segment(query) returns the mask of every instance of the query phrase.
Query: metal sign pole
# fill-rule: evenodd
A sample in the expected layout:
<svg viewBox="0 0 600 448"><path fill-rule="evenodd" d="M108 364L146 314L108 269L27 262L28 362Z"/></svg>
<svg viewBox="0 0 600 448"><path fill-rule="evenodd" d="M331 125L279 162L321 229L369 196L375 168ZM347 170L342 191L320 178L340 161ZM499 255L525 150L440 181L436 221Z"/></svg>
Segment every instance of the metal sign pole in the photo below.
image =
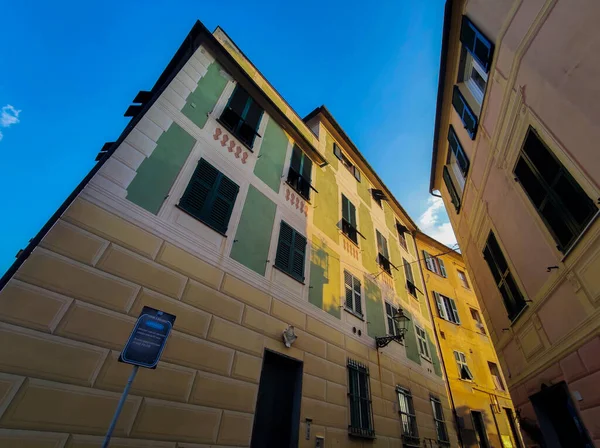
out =
<svg viewBox="0 0 600 448"><path fill-rule="evenodd" d="M116 409L103 443L101 448L108 448L111 437L127 397L132 384L139 368L139 365L134 365L117 407Z"/></svg>

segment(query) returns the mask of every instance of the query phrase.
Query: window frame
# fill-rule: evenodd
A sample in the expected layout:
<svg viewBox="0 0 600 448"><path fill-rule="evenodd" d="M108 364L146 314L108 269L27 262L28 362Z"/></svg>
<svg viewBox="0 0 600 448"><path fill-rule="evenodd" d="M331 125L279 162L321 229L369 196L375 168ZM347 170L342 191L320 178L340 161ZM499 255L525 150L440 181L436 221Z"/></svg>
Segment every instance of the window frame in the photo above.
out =
<svg viewBox="0 0 600 448"><path fill-rule="evenodd" d="M400 417L403 446L412 447L420 447L420 442L419 433L412 395L410 390L397 384L396 389L398 408L398 413Z"/></svg>
<svg viewBox="0 0 600 448"><path fill-rule="evenodd" d="M562 161L554 153L541 137L540 133L531 125L529 125L514 164L512 172L519 185L548 232L556 244L557 249L565 255L571 250L590 224L599 213L600 209ZM553 190L560 180L569 184L579 195L580 201L587 202L590 207L590 211L584 222L579 224L558 194ZM526 146L530 137L535 138L551 158L555 161L558 166L557 172L554 176L552 183L548 182L540 172L538 168L526 152ZM563 246L555 230L541 211L549 204L554 208L559 216L560 220L572 234L571 239ZM539 205L536 205L535 200L525 186L517 171L521 161L526 165L540 188L542 188L544 196Z"/></svg>
<svg viewBox="0 0 600 448"><path fill-rule="evenodd" d="M506 392L506 387L502 378L500 370L498 365L495 363L491 361L487 361L488 367L492 381L492 382L497 390L504 392ZM492 367L496 368L497 375L494 374Z"/></svg>
<svg viewBox="0 0 600 448"><path fill-rule="evenodd" d="M455 301L451 298L440 293L436 291L433 291L435 301L437 306L438 312L439 317L443 319L456 325L461 325L461 321Z"/></svg>
<svg viewBox="0 0 600 448"><path fill-rule="evenodd" d="M465 289L471 290L470 284L466 275L466 271L458 269L457 270L457 275L462 285Z"/></svg>
<svg viewBox="0 0 600 448"><path fill-rule="evenodd" d="M252 152L256 137L257 136L262 137L257 133L264 116L264 110L248 92L237 82L226 104L217 121L227 129L232 134L236 137L236 139ZM253 103L261 110L254 132L252 139L250 142L245 141L239 134L241 127L245 122L248 113ZM247 97L242 115L240 117L230 106L231 102L235 95L238 89L240 89L246 93ZM228 112L229 110L238 117L238 123L233 128L223 119L223 115Z"/></svg>
<svg viewBox="0 0 600 448"><path fill-rule="evenodd" d="M360 171L356 166L344 153L339 145L334 141L333 144L333 152L336 157L341 161L343 166L349 171L358 182L361 182L362 179Z"/></svg>
<svg viewBox="0 0 600 448"><path fill-rule="evenodd" d="M435 396L430 395L430 402L432 406L434 425L436 430L436 434L438 442L445 445L449 445L449 437L444 416L442 404L440 399Z"/></svg>
<svg viewBox="0 0 600 448"><path fill-rule="evenodd" d="M468 364L465 353L457 350L453 350L454 356L457 366L459 378L460 380L469 382L473 382L473 376L472 372L469 367ZM467 378L463 377L463 370L467 374Z"/></svg>
<svg viewBox="0 0 600 448"><path fill-rule="evenodd" d="M369 368L361 363L352 359L348 358L347 362L348 378L348 388L350 423L348 427L349 436L374 439L375 435L371 397Z"/></svg>
<svg viewBox="0 0 600 448"><path fill-rule="evenodd" d="M414 325L417 341L417 343L421 357L422 357L430 361L432 360L428 344L426 330L416 324ZM422 334L421 336L420 331Z"/></svg>
<svg viewBox="0 0 600 448"><path fill-rule="evenodd" d="M398 235L399 241L401 247L408 251L408 249L406 237L405 233L408 233L408 229L402 224L400 224L396 219L396 227Z"/></svg>
<svg viewBox="0 0 600 448"><path fill-rule="evenodd" d="M312 173L314 164L313 163L309 156L296 145L293 145L292 150L286 183L306 201L310 201L310 193L311 189L316 191L312 184ZM294 157L294 153L297 149L300 159L299 173L293 166L292 162ZM304 167L307 160L310 165L309 175L308 179L303 175ZM304 182L307 184L306 195L300 186L300 182Z"/></svg>
<svg viewBox="0 0 600 448"><path fill-rule="evenodd" d="M393 316L398 312L400 308L388 301L386 299L384 302L384 309L386 316L386 320L387 334L390 336L399 336L400 332L395 321L394 322ZM393 331L391 331L390 326L390 322L393 327ZM403 343L398 340L395 341L403 345Z"/></svg>
<svg viewBox="0 0 600 448"><path fill-rule="evenodd" d="M427 251L423 250L423 254L427 270L428 270L444 278L448 277L445 265L442 259L437 256L434 256L428 253Z"/></svg>
<svg viewBox="0 0 600 448"><path fill-rule="evenodd" d="M488 235L483 251L483 257L487 264L496 285L501 296L510 321L513 322L521 315L527 307L526 299L522 292L521 288L512 274L512 271L506 259L494 232L491 230ZM495 245L499 251L495 254L493 252ZM503 270L500 268L503 264L507 267ZM511 285L513 285L516 291L511 290ZM514 292L518 292L518 296L513 296Z"/></svg>
<svg viewBox="0 0 600 448"><path fill-rule="evenodd" d="M474 322L475 322L475 326L479 331L482 335L487 335L483 321L480 314L478 310L474 308L470 308L470 313Z"/></svg>
<svg viewBox="0 0 600 448"><path fill-rule="evenodd" d="M360 279L354 275L348 270L344 269L344 309L359 318L363 320L364 316L362 309L362 283ZM352 299L352 306L348 306L348 299L349 285ZM350 278L350 286L347 281L349 276ZM358 283L358 292L356 287Z"/></svg>
<svg viewBox="0 0 600 448"><path fill-rule="evenodd" d="M485 95L488 81L488 74L478 60L464 47L463 48L465 52L464 69L462 74L463 82L470 92L477 103L481 106ZM485 88L482 90L472 78L472 70L474 69L485 82Z"/></svg>

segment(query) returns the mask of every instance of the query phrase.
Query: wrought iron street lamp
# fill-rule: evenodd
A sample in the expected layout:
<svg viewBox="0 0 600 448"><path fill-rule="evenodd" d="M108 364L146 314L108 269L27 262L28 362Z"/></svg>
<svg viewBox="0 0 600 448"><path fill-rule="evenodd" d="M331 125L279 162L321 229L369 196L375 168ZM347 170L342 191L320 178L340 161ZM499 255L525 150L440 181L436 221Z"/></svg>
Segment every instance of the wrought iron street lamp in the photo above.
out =
<svg viewBox="0 0 600 448"><path fill-rule="evenodd" d="M389 336L380 337L376 337L376 344L377 348L382 348L388 345L392 341L402 342L404 340L404 336L407 330L408 324L410 320L403 312L402 309L399 309L392 318L394 320L396 329L396 334Z"/></svg>

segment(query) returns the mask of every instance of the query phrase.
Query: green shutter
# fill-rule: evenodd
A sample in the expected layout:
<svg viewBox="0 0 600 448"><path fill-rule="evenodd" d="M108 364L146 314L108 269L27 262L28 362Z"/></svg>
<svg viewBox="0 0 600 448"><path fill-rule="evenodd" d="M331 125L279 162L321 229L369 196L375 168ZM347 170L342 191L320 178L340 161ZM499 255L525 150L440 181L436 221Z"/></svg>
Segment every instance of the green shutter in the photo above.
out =
<svg viewBox="0 0 600 448"><path fill-rule="evenodd" d="M454 86L452 104L462 121L467 132L473 141L475 139L477 130L478 123L478 119L468 103L459 89L458 86Z"/></svg>
<svg viewBox="0 0 600 448"><path fill-rule="evenodd" d="M434 369L435 374L440 377L442 377L441 367L436 344L434 343L429 331L430 330L426 330L426 336L429 349Z"/></svg>
<svg viewBox="0 0 600 448"><path fill-rule="evenodd" d="M439 262L440 273L443 277L447 278L447 274L443 260L441 258L437 258L438 264Z"/></svg>
<svg viewBox="0 0 600 448"><path fill-rule="evenodd" d="M412 315L407 311L403 310L404 314L411 319L408 321L407 330L405 333L405 345L407 357L418 364L421 364L421 357L420 355L415 332L415 326L412 319Z"/></svg>
<svg viewBox="0 0 600 448"><path fill-rule="evenodd" d="M188 213L221 233L226 233L231 214L239 189L236 184L203 159L201 159L198 164L186 189L179 203L179 207Z"/></svg>
<svg viewBox="0 0 600 448"><path fill-rule="evenodd" d="M304 265L306 246L306 238L294 230L289 225L282 221L281 224L278 244L275 263L275 266L299 280L304 281Z"/></svg>
<svg viewBox="0 0 600 448"><path fill-rule="evenodd" d="M403 258L402 260L403 262L405 273L407 280L408 281L412 283L413 285L415 284L411 266L409 262L405 259Z"/></svg>

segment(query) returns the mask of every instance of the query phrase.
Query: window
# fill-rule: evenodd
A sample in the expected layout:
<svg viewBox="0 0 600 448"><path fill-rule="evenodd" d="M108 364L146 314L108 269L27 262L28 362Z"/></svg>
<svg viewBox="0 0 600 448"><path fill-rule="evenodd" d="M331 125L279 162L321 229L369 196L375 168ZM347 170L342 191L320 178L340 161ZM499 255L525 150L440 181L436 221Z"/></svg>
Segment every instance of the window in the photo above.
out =
<svg viewBox="0 0 600 448"><path fill-rule="evenodd" d="M397 228L400 245L406 250L408 250L407 247L407 243L405 234L408 233L408 229L403 225L399 223L396 220L396 228Z"/></svg>
<svg viewBox="0 0 600 448"><path fill-rule="evenodd" d="M443 179L449 193L451 201L455 208L455 213L459 213L461 205L461 196L456 189L451 177L448 169L448 165L443 166Z"/></svg>
<svg viewBox="0 0 600 448"><path fill-rule="evenodd" d="M373 200L381 207L382 207L382 200L387 200L387 199L382 190L376 189L371 189L371 192Z"/></svg>
<svg viewBox="0 0 600 448"><path fill-rule="evenodd" d="M453 91L452 104L464 125L465 128L471 139L474 140L476 136L478 123L478 119L473 110L461 92L458 86L455 85Z"/></svg>
<svg viewBox="0 0 600 448"><path fill-rule="evenodd" d="M420 355L428 359L431 359L425 330L415 325L415 327Z"/></svg>
<svg viewBox="0 0 600 448"><path fill-rule="evenodd" d="M369 371L368 367L359 362L348 359L347 369L348 368L349 382L350 419L349 432L352 435L362 437L371 438L375 438L375 432L373 426L372 409L369 386Z"/></svg>
<svg viewBox="0 0 600 448"><path fill-rule="evenodd" d="M220 233L225 234L227 230L228 225L239 189L236 184L204 159L200 159L187 187L180 200L178 207Z"/></svg>
<svg viewBox="0 0 600 448"><path fill-rule="evenodd" d="M378 254L378 262L381 268L391 276L391 264L389 260L389 256L386 238L377 230L376 233L377 238Z"/></svg>
<svg viewBox="0 0 600 448"><path fill-rule="evenodd" d="M356 220L356 210L354 205L348 200L346 196L342 194L342 232L352 241L356 244L358 244L358 234Z"/></svg>
<svg viewBox="0 0 600 448"><path fill-rule="evenodd" d="M450 124L448 136L449 148L446 164L448 168L448 172L456 191L459 196L462 196L464 189L470 165L470 162L455 132L454 127Z"/></svg>
<svg viewBox="0 0 600 448"><path fill-rule="evenodd" d="M275 266L279 269L300 281L304 281L304 269L306 245L306 238L294 230L289 225L282 221L281 224L279 237L276 255Z"/></svg>
<svg viewBox="0 0 600 448"><path fill-rule="evenodd" d="M308 201L310 198L310 189L314 187L311 186L312 166L312 162L308 156L294 144L287 180L288 184Z"/></svg>
<svg viewBox="0 0 600 448"><path fill-rule="evenodd" d="M454 356L457 363L458 370L459 374L459 378L463 380L471 381L473 380L473 376L467 364L466 357L464 353L458 351L454 351Z"/></svg>
<svg viewBox="0 0 600 448"><path fill-rule="evenodd" d="M478 29L468 17L463 16L462 20L460 40L464 48L469 52L485 73L488 73L492 62L494 47L493 43Z"/></svg>
<svg viewBox="0 0 600 448"><path fill-rule="evenodd" d="M563 165L540 139L536 131L530 127L514 170L514 174L539 214L551 234L557 243L557 248L564 253L569 249L598 211L597 207Z"/></svg>
<svg viewBox="0 0 600 448"><path fill-rule="evenodd" d="M478 311L472 308L471 307L470 311L476 327L480 333L485 334L486 334L485 328Z"/></svg>
<svg viewBox="0 0 600 448"><path fill-rule="evenodd" d="M416 418L411 392L403 387L397 386L396 389L398 401L398 408L401 421L403 446L410 446L419 447L420 443Z"/></svg>
<svg viewBox="0 0 600 448"><path fill-rule="evenodd" d="M471 411L471 415L479 448L490 448L489 442L485 428L484 418L482 413L477 411Z"/></svg>
<svg viewBox="0 0 600 448"><path fill-rule="evenodd" d="M344 270L345 294L345 305L346 309L359 316L362 317L361 288L361 283L359 279L348 272L349 271Z"/></svg>
<svg viewBox="0 0 600 448"><path fill-rule="evenodd" d="M397 327L394 317L398 312L398 308L392 305L386 301L385 306L387 325L388 334L394 336L398 336L400 333Z"/></svg>
<svg viewBox="0 0 600 448"><path fill-rule="evenodd" d="M462 80L473 96L476 102L480 105L482 104L488 79L488 75L478 61L467 51L463 47L463 51L461 63L462 70L460 75Z"/></svg>
<svg viewBox="0 0 600 448"><path fill-rule="evenodd" d="M441 276L446 278L447 275L444 263L442 259L431 256L427 251L423 250L424 259L428 270L433 272Z"/></svg>
<svg viewBox="0 0 600 448"><path fill-rule="evenodd" d="M407 283L407 287L409 294L416 298L417 296L415 283L412 271L412 267L410 263L405 259L404 258L402 259L406 278Z"/></svg>
<svg viewBox="0 0 600 448"><path fill-rule="evenodd" d="M438 441L445 444L449 444L449 439L447 430L444 418L442 406L441 401L437 398L431 395L430 399L432 407L435 427Z"/></svg>
<svg viewBox="0 0 600 448"><path fill-rule="evenodd" d="M249 147L252 148L263 113L263 109L257 104L241 86L236 85L235 89L230 98L228 103L220 117L220 122L227 128L243 143Z"/></svg>
<svg viewBox="0 0 600 448"><path fill-rule="evenodd" d="M445 296L434 291L433 293L435 298L438 310L439 316L443 319L456 324L460 325L460 320L456 305L454 300Z"/></svg>
<svg viewBox="0 0 600 448"><path fill-rule="evenodd" d="M511 321L515 319L524 308L526 303L511 273L507 263L493 232L490 231L483 254L503 299L504 305L508 313L508 317Z"/></svg>
<svg viewBox="0 0 600 448"><path fill-rule="evenodd" d="M353 175L357 181L361 182L361 175L359 170L341 150L341 148L334 141L333 148L334 154L342 163Z"/></svg>
<svg viewBox="0 0 600 448"><path fill-rule="evenodd" d="M465 272L460 270L457 270L457 273L463 287L467 289L470 289L469 283Z"/></svg>
<svg viewBox="0 0 600 448"><path fill-rule="evenodd" d="M501 376L499 369L497 365L497 364L488 361L488 365L492 379L493 382L495 386L495 388L501 391L505 391L505 389Z"/></svg>

